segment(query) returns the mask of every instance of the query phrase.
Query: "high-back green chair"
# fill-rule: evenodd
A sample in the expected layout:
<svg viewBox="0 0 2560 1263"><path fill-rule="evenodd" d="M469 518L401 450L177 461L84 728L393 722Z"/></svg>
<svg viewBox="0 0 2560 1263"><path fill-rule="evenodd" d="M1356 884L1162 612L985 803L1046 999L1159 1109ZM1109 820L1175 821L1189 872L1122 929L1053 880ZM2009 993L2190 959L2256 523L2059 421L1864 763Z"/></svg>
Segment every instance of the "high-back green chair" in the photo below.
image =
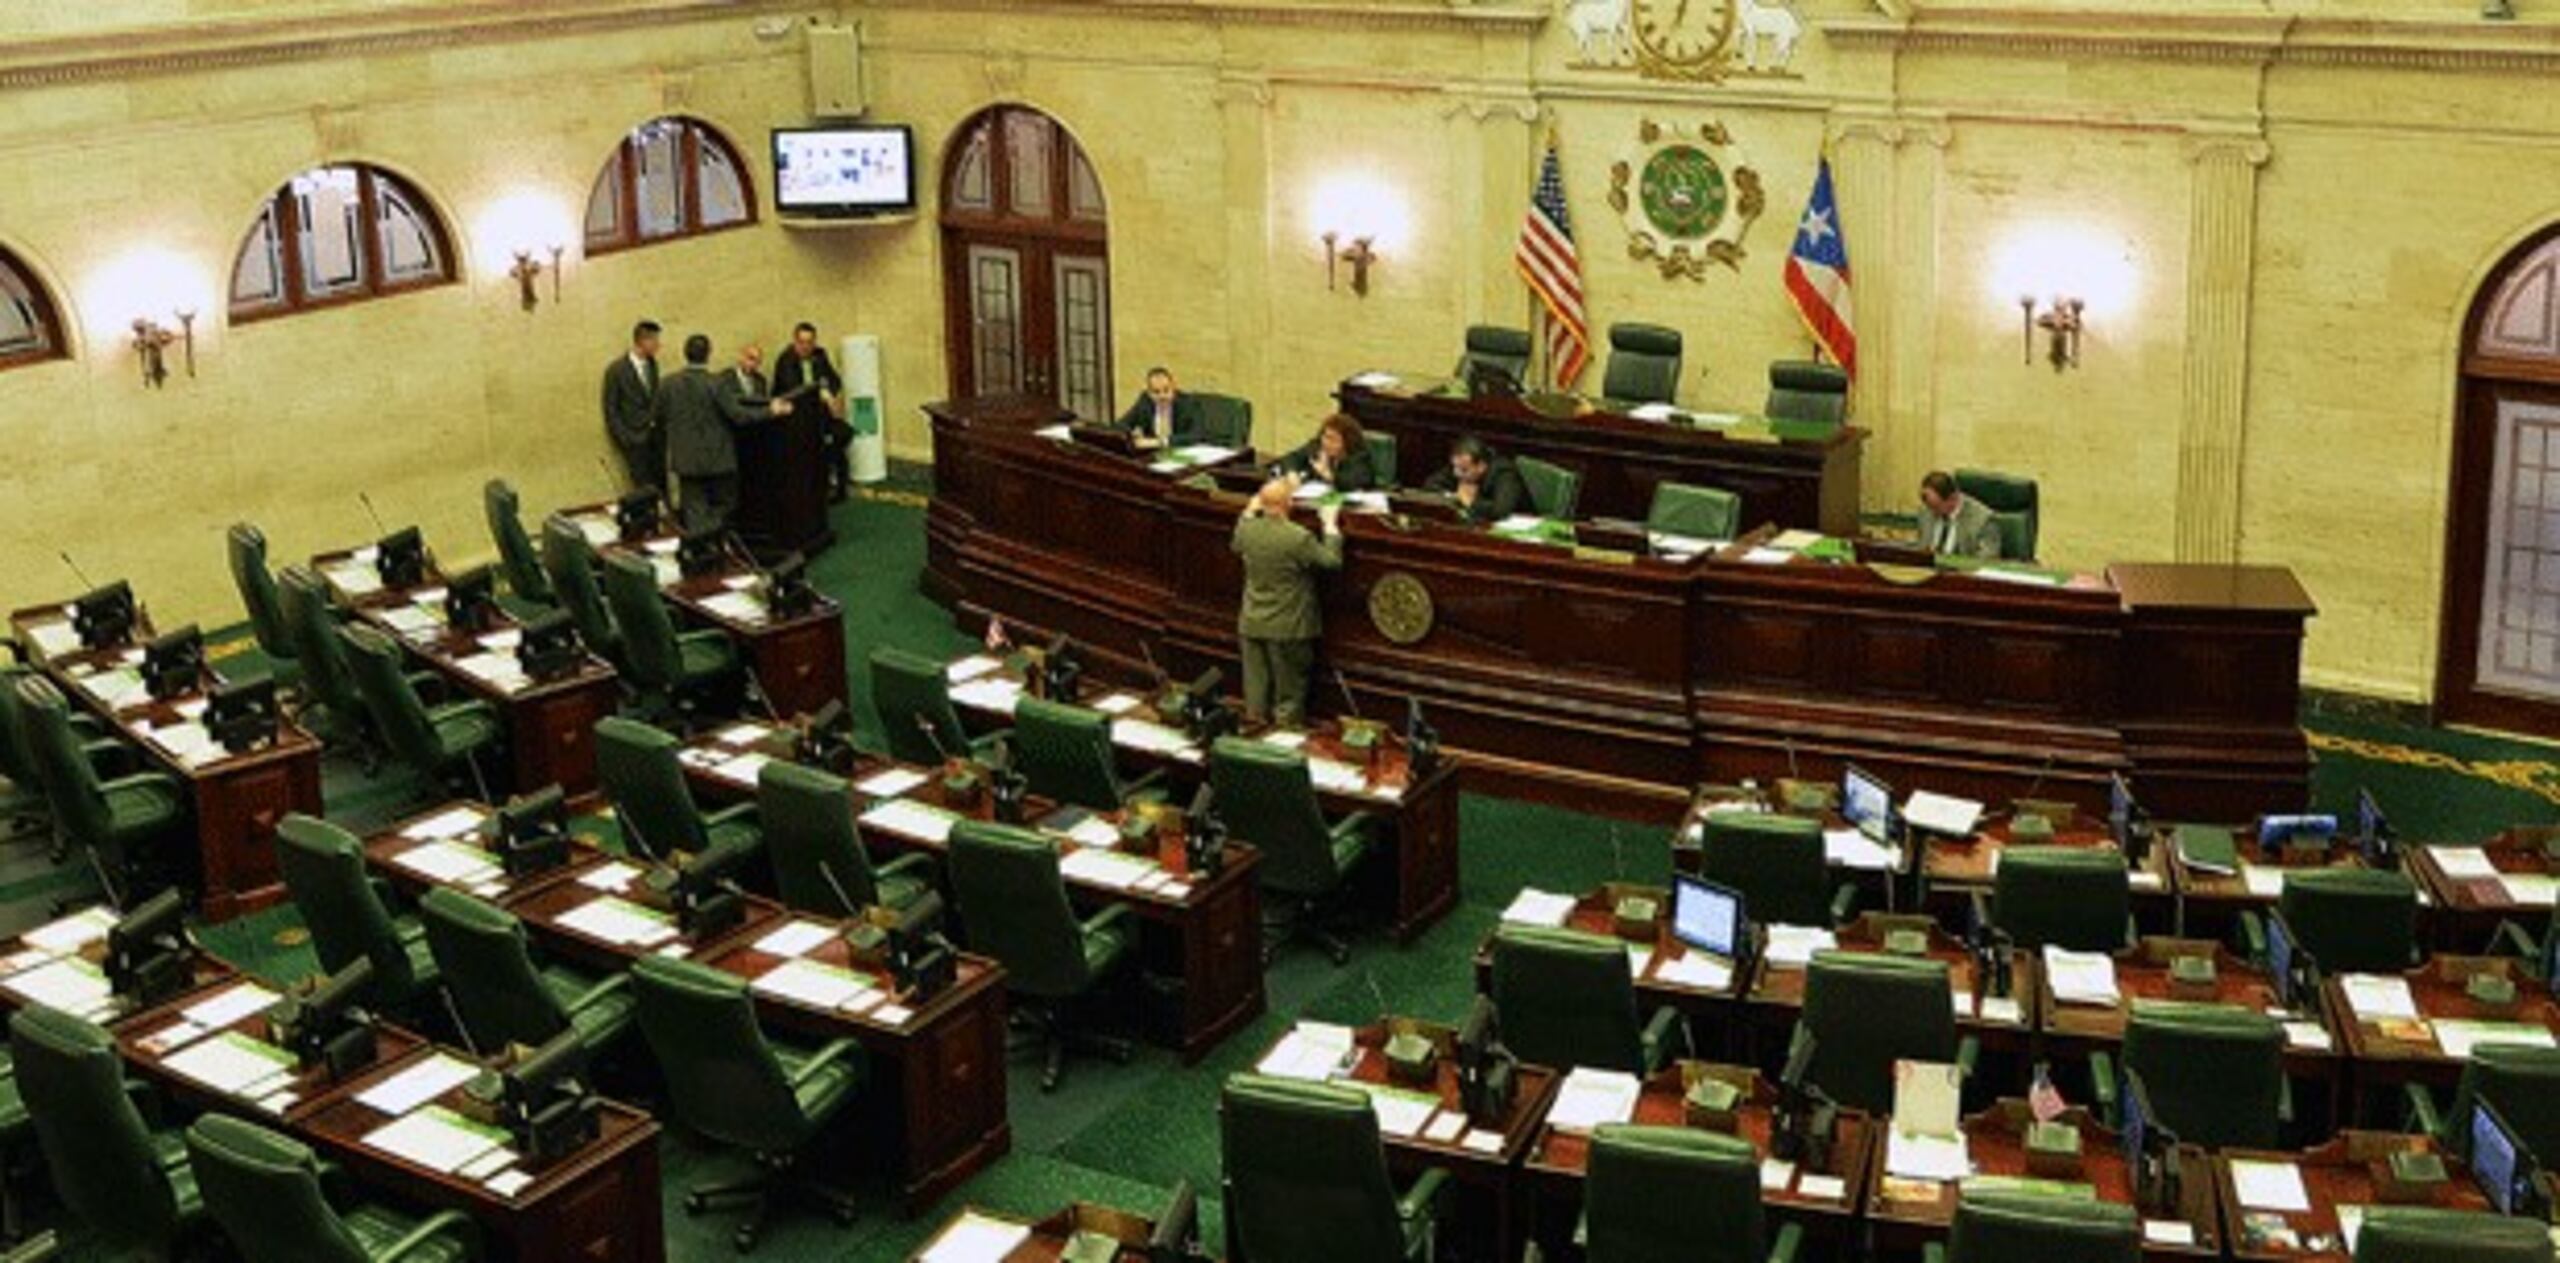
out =
<svg viewBox="0 0 2560 1263"><path fill-rule="evenodd" d="M7 781L5 796L0 796L0 813L5 813L14 832L51 831L55 836L57 861L67 848L67 838L55 828L38 755L29 733L29 722L23 717L18 684L38 675L32 667L0 663L0 777ZM108 747L98 745L94 724L82 716L66 716L76 739L87 750L103 753Z"/></svg>
<svg viewBox="0 0 2560 1263"><path fill-rule="evenodd" d="M691 1131L725 1148L747 1151L755 1157L760 1174L749 1181L689 1189L686 1209L697 1212L718 1203L746 1200L750 1211L732 1241L741 1252L753 1248L773 1197L791 1194L815 1202L844 1225L856 1215L853 1201L821 1181L804 1160L827 1124L851 1102L867 1067L860 1044L844 1038L811 1051L770 1041L761 1028L746 980L693 962L651 955L640 958L632 970L639 1026L662 1071L674 1115Z"/></svg>
<svg viewBox="0 0 2560 1263"><path fill-rule="evenodd" d="M280 681L289 679L298 655L296 645L282 611L275 581L267 563L267 540L259 528L245 521L231 525L226 534L228 563L258 647Z"/></svg>
<svg viewBox="0 0 2560 1263"><path fill-rule="evenodd" d="M1609 327L1610 352L1601 389L1605 399L1618 405L1675 404L1684 359L1682 336L1677 330L1652 324L1622 323Z"/></svg>
<svg viewBox="0 0 2560 1263"><path fill-rule="evenodd" d="M663 730L618 715L601 719L595 727L598 783L613 809L626 853L665 860L679 852L700 855L719 845L756 845L760 835L754 803L741 803L707 815L700 810L682 771L678 739Z"/></svg>
<svg viewBox="0 0 2560 1263"><path fill-rule="evenodd" d="M354 679L352 666L340 638L324 581L306 565L287 566L278 577L280 607L292 637L301 678L298 722L331 744L353 748L370 772L379 759L380 746Z"/></svg>
<svg viewBox="0 0 2560 1263"><path fill-rule="evenodd" d="M1581 478L1579 474L1563 466L1525 455L1516 459L1515 464L1526 488L1532 509L1541 516L1562 520L1572 520L1577 514Z"/></svg>
<svg viewBox="0 0 2560 1263"><path fill-rule="evenodd" d="M1240 397L1205 392L1185 392L1199 402L1202 428L1201 441L1219 446L1244 447L1251 445L1253 411L1250 401Z"/></svg>
<svg viewBox="0 0 2560 1263"><path fill-rule="evenodd" d="M2352 1255L2354 1263L2546 1263L2554 1257L2548 1225L2532 1218L2414 1206L2379 1205L2367 1207Z"/></svg>
<svg viewBox="0 0 2560 1263"><path fill-rule="evenodd" d="M1743 896L1745 912L1755 921L1829 929L1846 920L1855 887L1844 882L1835 887L1827 863L1821 823L1815 819L1771 813L1716 812L1705 817L1700 836L1699 875L1732 888Z"/></svg>
<svg viewBox="0 0 2560 1263"><path fill-rule="evenodd" d="M307 1145L261 1126L217 1112L200 1116L185 1134L186 1148L206 1209L247 1263L451 1263L479 1257L476 1231L466 1215L449 1210L419 1219L376 1203L362 1203L340 1212L323 1189L321 1162Z"/></svg>
<svg viewBox="0 0 2560 1263"><path fill-rule="evenodd" d="M2332 867L2288 870L2277 908L2299 947L2310 952L2325 975L2354 972L2398 974L2416 964L2417 889L2403 872Z"/></svg>
<svg viewBox="0 0 2560 1263"><path fill-rule="evenodd" d="M995 958L1004 968L1009 988L1040 1027L1044 1054L1043 1090L1055 1090L1071 1045L1089 1048L1122 1061L1130 1054L1126 1043L1096 1036L1082 1024L1077 1007L1133 957L1135 934L1126 906L1115 904L1090 919L1080 919L1069 903L1055 844L1036 832L1013 826L964 820L952 830L949 855L950 881L971 950Z"/></svg>
<svg viewBox="0 0 2560 1263"><path fill-rule="evenodd" d="M384 1009L417 1012L438 988L440 976L422 929L414 917L394 915L380 888L367 874L360 841L344 828L299 812L286 815L278 824L276 835L282 880L305 925L323 969L333 975L360 958L372 964L371 1003Z"/></svg>
<svg viewBox="0 0 2560 1263"><path fill-rule="evenodd" d="M553 602L552 589L533 544L521 521L519 495L505 479L490 479L484 486L484 514L498 553L501 569L511 592L522 600L544 604Z"/></svg>
<svg viewBox="0 0 2560 1263"><path fill-rule="evenodd" d="M1220 1110L1223 1203L1230 1256L1280 1263L1321 1260L1331 1263L1401 1263L1432 1258L1439 1198L1448 1179L1445 1169L1429 1168L1400 1196L1391 1183L1374 1110L1362 1092L1340 1086L1246 1074L1230 1077L1222 1088Z"/></svg>
<svg viewBox="0 0 2560 1263"><path fill-rule="evenodd" d="M1391 432L1364 427L1362 431L1363 442L1370 456L1376 490L1393 489L1401 484L1397 465L1398 449L1396 436Z"/></svg>
<svg viewBox="0 0 2560 1263"><path fill-rule="evenodd" d="M1961 1191L1944 1257L1956 1263L2135 1263L2142 1259L2140 1219L2133 1207L2092 1197L2023 1192Z"/></svg>
<svg viewBox="0 0 2560 1263"><path fill-rule="evenodd" d="M154 1137L129 1093L114 1038L103 1027L38 1004L20 1010L9 1017L11 1051L18 1085L28 1107L54 1192L108 1257L171 1257L174 1247L194 1231L203 1214L196 1181L174 1136Z"/></svg>
<svg viewBox="0 0 2560 1263"><path fill-rule="evenodd" d="M604 598L596 572L596 553L576 521L556 512L544 519L541 542L541 564L556 600L568 612L586 648L619 665L622 660L621 635Z"/></svg>
<svg viewBox="0 0 2560 1263"><path fill-rule="evenodd" d="M516 916L459 889L437 886L420 897L418 919L458 1019L473 1046L494 1052L511 1044L537 1048L573 1028L584 1046L594 1050L609 1045L629 1029L633 1004L625 975L615 974L603 979L558 965L544 966L535 962L522 924Z"/></svg>
<svg viewBox="0 0 2560 1263"><path fill-rule="evenodd" d="M2078 952L2117 952L2127 947L2130 937L2131 898L2128 871L2123 854L2111 848L2046 845L2008 846L2000 852L1994 891L1993 922L2021 948L2039 950L2048 945Z"/></svg>
<svg viewBox="0 0 2560 1263"><path fill-rule="evenodd" d="M424 778L450 788L466 788L455 783L459 774L467 774L474 796L486 801L490 796L482 759L495 753L503 734L500 718L489 703L471 698L428 707L402 666L401 651L385 634L369 626L351 625L337 629L350 671L373 727L391 753Z"/></svg>
<svg viewBox="0 0 2560 1263"><path fill-rule="evenodd" d="M1872 953L1817 951L1809 962L1798 1036L1817 1040L1807 1079L1840 1104L1881 1115L1891 1112L1895 1061L1903 1060L1956 1064L1969 1069L1976 1051L1971 1041L1958 1038L1953 1014L1949 966L1944 960L1903 958Z"/></svg>
<svg viewBox="0 0 2560 1263"><path fill-rule="evenodd" d="M2010 560L2033 560L2037 554L2040 519L2038 484L2033 478L1984 470L1960 469L1952 473L1959 492L1991 509L2002 539L2002 558Z"/></svg>
<svg viewBox="0 0 2560 1263"><path fill-rule="evenodd" d="M1507 372L1513 382L1526 384L1532 358L1532 336L1525 330L1500 326L1476 325L1466 329L1462 354L1452 374L1461 383L1468 381L1475 365L1484 364Z"/></svg>
<svg viewBox="0 0 2560 1263"><path fill-rule="evenodd" d="M987 737L972 744L951 701L948 678L941 663L889 645L872 648L868 657L872 701L890 757L910 764L935 765L947 757L967 757L986 747ZM923 730L928 724L936 735L928 739Z"/></svg>
<svg viewBox="0 0 2560 1263"><path fill-rule="evenodd" d="M1824 423L1838 426L1846 419L1849 376L1837 365L1811 361L1775 360L1768 367L1770 389L1763 410L1767 419Z"/></svg>
<svg viewBox="0 0 2560 1263"><path fill-rule="evenodd" d="M1690 1127L1612 1124L1595 1128L1590 1139L1584 1194L1585 1258L1591 1263L1783 1263L1796 1257L1802 1234L1801 1225L1789 1224L1771 1241L1761 1201L1760 1158L1752 1143L1739 1137Z"/></svg>
<svg viewBox="0 0 2560 1263"><path fill-rule="evenodd" d="M2276 1148L2286 1107L2282 1057L2285 1037L2279 1019L2234 1005L2138 999L2131 1003L2122 1047L2126 1066L2143 1081L2151 1116L2183 1141L2209 1147Z"/></svg>
<svg viewBox="0 0 2560 1263"><path fill-rule="evenodd" d="M931 889L932 857L922 852L907 854L876 870L854 824L853 794L846 780L824 770L775 759L763 765L758 775L758 820L782 901L793 909L831 918L849 917L872 905L905 908Z"/></svg>
<svg viewBox="0 0 2560 1263"><path fill-rule="evenodd" d="M1741 530L1742 498L1730 491L1665 481L1656 485L1645 520L1648 531L1709 540L1732 540Z"/></svg>
<svg viewBox="0 0 2560 1263"><path fill-rule="evenodd" d="M2464 1066L2449 1110L2439 1119L2421 1118L2422 1126L2455 1152L2468 1151L2472 1105L2479 1100L2487 1102L2534 1155L2560 1155L2560 1049L2505 1043L2488 1043L2475 1046ZM2426 1101L2422 1089L2412 1085L2415 1100Z"/></svg>
<svg viewBox="0 0 2560 1263"><path fill-rule="evenodd" d="M1266 962L1288 941L1302 938L1319 945L1338 966L1348 960L1348 946L1326 928L1326 921L1340 909L1349 875L1375 848L1375 817L1358 811L1330 823L1325 819L1303 751L1226 736L1212 744L1209 772L1217 812L1233 839L1252 845L1260 854L1256 884L1271 902L1265 907L1272 920L1264 941Z"/></svg>
<svg viewBox="0 0 2560 1263"><path fill-rule="evenodd" d="M110 779L100 778L90 752L73 727L65 698L47 679L31 675L16 681L17 718L32 753L53 821L69 845L86 850L116 897L137 896L182 867L176 862L188 845L186 797L177 780L166 773L142 772Z"/></svg>
<svg viewBox="0 0 2560 1263"><path fill-rule="evenodd" d="M1013 744L1014 768L1024 776L1030 794L1099 811L1117 811L1134 792L1156 778L1141 778L1139 782L1124 783L1117 770L1109 716L1088 708L1025 696L1016 707Z"/></svg>
<svg viewBox="0 0 2560 1263"><path fill-rule="evenodd" d="M734 708L742 695L736 691L752 677L735 641L724 631L714 628L679 633L658 586L655 570L649 558L619 551L604 558L603 589L621 638L625 676L647 703L670 712Z"/></svg>
<svg viewBox="0 0 2560 1263"><path fill-rule="evenodd" d="M1661 1065L1670 1052L1678 1017L1668 1006L1656 1011L1649 1022L1642 1020L1623 942L1564 928L1508 924L1498 927L1493 940L1489 993L1501 1018L1505 1044L1525 1062L1558 1068L1584 1067L1644 1074Z"/></svg>

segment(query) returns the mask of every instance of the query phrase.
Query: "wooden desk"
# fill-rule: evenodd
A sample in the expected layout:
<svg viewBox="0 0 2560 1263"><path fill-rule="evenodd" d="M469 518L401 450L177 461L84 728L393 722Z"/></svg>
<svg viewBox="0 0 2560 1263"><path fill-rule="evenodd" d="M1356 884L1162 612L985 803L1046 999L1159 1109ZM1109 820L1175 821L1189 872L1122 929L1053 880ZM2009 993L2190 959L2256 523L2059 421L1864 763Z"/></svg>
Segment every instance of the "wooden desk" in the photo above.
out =
<svg viewBox="0 0 2560 1263"><path fill-rule="evenodd" d="M1922 1243L1944 1239L1953 1221L1960 1192L1957 1183L1888 1177L1885 1173L1886 1144L1881 1137L1873 1147L1870 1213L1879 1250L1917 1250ZM2176 1154L2181 1173L2179 1203L2169 1215L2145 1215L2148 1220L2185 1224L2194 1237L2194 1245L2168 1244L2145 1237L2143 1258L2158 1261L2220 1257L2220 1232L2213 1164L2202 1150L2182 1145ZM2024 1101L2003 1100L1963 1122L1976 1177L2028 1178L2023 1133L2033 1117ZM2120 1139L2076 1106L2065 1111L2057 1120L2078 1127L2082 1137L2082 1171L2072 1182L2089 1185L2100 1200L2136 1206L2135 1174L2124 1157Z"/></svg>
<svg viewBox="0 0 2560 1263"><path fill-rule="evenodd" d="M813 555L833 542L834 536L828 518L828 478L824 431L831 422L822 407L801 407L784 416L764 419L734 430L742 493L732 519L742 538L761 554L796 552Z"/></svg>
<svg viewBox="0 0 2560 1263"><path fill-rule="evenodd" d="M540 888L585 873L608 859L602 852L581 843L572 843L567 864L517 877L504 874L500 857L488 850L479 830L496 813L488 804L456 799L408 816L367 837L362 844L368 867L412 898L437 885L451 887L504 907Z"/></svg>
<svg viewBox="0 0 2560 1263"><path fill-rule="evenodd" d="M299 726L283 719L271 744L243 753L186 744L203 733L197 720L222 677L208 669L194 690L164 699L150 699L129 674L142 663L146 651L139 641L124 646L46 654L41 666L72 702L97 715L142 752L151 769L167 774L183 786L193 825L201 912L208 921L219 922L272 905L285 897L273 842L275 827L286 813L322 813L321 742ZM11 623L21 645L33 645L46 638L34 629L62 621L61 605L44 605L14 612Z"/></svg>
<svg viewBox="0 0 2560 1263"><path fill-rule="evenodd" d="M2053 994L2049 978L2039 977L2034 990L2040 1034L2050 1050L2074 1060L2094 1051L2112 1051L2122 1044L2134 1000L2191 1000L2232 1005L2256 1012L2276 1012L2276 995L2269 977L2215 942L2146 937L2135 948L2114 955L2118 1002L2110 1006L2060 1002ZM2336 1087L2344 1079L2344 1059L2337 1033L2317 1008L2288 1022L2307 1022L2317 1029L2317 1037L2300 1037L2289 1029L2284 1055L2285 1073ZM2177 956L2209 951L2216 969L2213 994L2190 996L2175 992L2170 983L2171 961Z"/></svg>
<svg viewBox="0 0 2560 1263"><path fill-rule="evenodd" d="M580 1150L542 1169L516 1167L533 1178L509 1196L476 1179L438 1172L369 1144L365 1137L394 1120L361 1099L367 1090L437 1053L471 1060L458 1052L424 1049L377 1066L343 1085L294 1124L293 1131L362 1179L422 1205L462 1212L477 1224L498 1257L529 1263L605 1259L635 1263L662 1263L665 1253L657 1122L641 1110L610 1100L599 1102L600 1135ZM434 1103L457 1107L464 1089L455 1088Z"/></svg>
<svg viewBox="0 0 2560 1263"><path fill-rule="evenodd" d="M2547 1040L2560 1040L2560 1008L2545 985L2521 975L2506 958L2439 956L2422 967L2398 976L2410 993L2419 1020L2381 1018L2362 1013L2350 1000L2349 977L2331 976L2323 982L2323 1000L2329 1028L2342 1035L2360 1088L2409 1082L2448 1088L2458 1080L2468 1049L2457 1042L2461 1056L2447 1049L2442 1023L2495 1022L2542 1030ZM2490 1012L2467 994L2464 984L2475 970L2508 974L2515 981L2518 1003L2511 1012Z"/></svg>
<svg viewBox="0 0 2560 1263"><path fill-rule="evenodd" d="M215 1039L227 1037L252 1041L260 1053L291 1055L271 1041L265 1011L284 994L246 977L234 977L192 990L116 1024L118 1050L127 1064L178 1099L200 1109L217 1109L296 1124L327 1103L338 1082L324 1065L297 1066L277 1081L260 1087L254 1096L237 1095L184 1072L186 1054ZM379 1021L371 1026L373 1053L368 1066L404 1059L426 1044L418 1035ZM252 1002L256 1006L244 1012L227 1011Z"/></svg>
<svg viewBox="0 0 2560 1263"><path fill-rule="evenodd" d="M2233 839L2239 871L2230 873L2208 871L2186 862L2182 854L2174 861L2182 921L2180 933L2199 936L2224 934L2243 912L2273 909L2281 896L2284 872L2300 869L2328 867L2364 868L2352 840L2338 840L2317 856L2286 854L2274 861L2267 860L2258 849L2252 828L2214 824L2178 824L2173 827L2179 835L2195 829L2227 830ZM2154 850L2174 847L2174 839L2170 826L2163 826ZM2423 910L2429 898L2422 880L2419 884L2419 901Z"/></svg>
<svg viewBox="0 0 2560 1263"><path fill-rule="evenodd" d="M1951 999L1960 1031L1978 1037L1986 1049L2023 1049L2034 1020L2033 1001L2041 981L2041 965L2034 953L2012 950L2010 997L1985 996L1975 960L1962 942L1932 924L1928 926L1927 958L1947 964ZM1783 966L1772 964L1763 953L1754 963L1749 1001L1791 1027L1802 1007L1808 972L1805 965ZM1888 930L1913 927L1927 918L1867 913L1834 934L1835 950L1857 954L1882 954Z"/></svg>
<svg viewBox="0 0 2560 1263"><path fill-rule="evenodd" d="M2435 906L2432 927L2439 942L2456 951L2475 951L2486 948L2498 922L2512 919L2537 933L2552 909L2551 880L2560 870L2546 851L2546 838L2556 832L2547 826L2509 829L2475 846L2411 845L2402 852L2405 870L2430 895Z"/></svg>
<svg viewBox="0 0 2560 1263"><path fill-rule="evenodd" d="M610 898L639 909L652 920L663 919L666 932L678 929L673 912L648 908L639 889L648 865L585 850L560 877L528 888L503 905L523 922L527 932L540 940L545 952L598 972L619 972L646 953L690 958L740 935L761 935L788 915L778 902L752 895L742 896L742 917L736 924L707 934L670 933L655 941L638 943L617 941L597 935L571 919L591 903Z"/></svg>
<svg viewBox="0 0 2560 1263"><path fill-rule="evenodd" d="M1688 1017L1720 1025L1735 1014L1749 975L1728 963L1694 952L1670 934L1668 894L1663 888L1613 883L1579 897L1563 923L1564 927L1626 944L1631 953L1641 947L1647 954L1644 966L1634 974L1639 1008L1645 1013L1667 1004ZM1661 912L1651 934L1640 942L1625 939L1617 930L1613 908L1621 894L1637 894L1656 899ZM1494 932L1489 932L1477 947L1473 960L1477 992L1490 995Z"/></svg>
<svg viewBox="0 0 2560 1263"><path fill-rule="evenodd" d="M923 1259L961 1232L1011 1231L1021 1233L1020 1241L993 1263L1058 1263L1080 1235L1099 1235L1118 1243L1113 1263L1149 1263L1146 1247L1156 1228L1153 1221L1138 1215L1088 1203L1075 1203L1067 1209L1035 1221L970 1205L957 1212L909 1258Z"/></svg>
<svg viewBox="0 0 2560 1263"><path fill-rule="evenodd" d="M113 1028L139 1011L129 998L114 996L103 970L107 936L117 919L113 908L99 905L55 919L8 940L0 949L0 1016L38 1002ZM199 951L190 951L184 991L209 986L237 976L228 965Z"/></svg>
<svg viewBox="0 0 2560 1263"><path fill-rule="evenodd" d="M502 719L511 766L507 784L519 793L558 783L574 801L590 797L596 790L594 725L615 712L620 699L613 667L591 653L576 672L551 680L527 681L510 674L520 625L502 610L493 610L488 626L477 632L447 626L442 609L446 579L431 560L420 585L404 590L382 589L374 572L369 548L317 554L311 564L342 604L471 696L491 703Z"/></svg>
<svg viewBox="0 0 2560 1263"><path fill-rule="evenodd" d="M2104 820L2082 814L2048 837L2020 843L2014 836L2014 820L2004 817L1963 840L1931 835L1923 846L1923 875L1932 893L1943 891L1969 898L1974 892L1989 893L1995 886L2001 854L2010 846L2027 845L2116 849ZM2158 908L2165 922L2177 895L2172 864L2162 847L2154 843L2140 866L2129 866L2128 880L2136 906Z"/></svg>
<svg viewBox="0 0 2560 1263"><path fill-rule="evenodd" d="M2436 1152L2443 1159L2449 1177L2430 1206L2487 1212L2489 1205L2459 1160L2425 1136L2349 1130L2301 1154L2228 1149L2212 1159L2213 1177L2224 1213L2232 1258L2244 1260L2346 1260L2351 1256L2341 1228L2341 1210L2353 1214L2378 1202L2371 1164L2394 1151ZM2231 1164L2236 1161L2284 1163L2298 1168L2309 1208L2303 1211L2254 1209L2241 1202ZM2271 1238L2275 1230L2291 1234L2296 1244L2288 1247Z"/></svg>

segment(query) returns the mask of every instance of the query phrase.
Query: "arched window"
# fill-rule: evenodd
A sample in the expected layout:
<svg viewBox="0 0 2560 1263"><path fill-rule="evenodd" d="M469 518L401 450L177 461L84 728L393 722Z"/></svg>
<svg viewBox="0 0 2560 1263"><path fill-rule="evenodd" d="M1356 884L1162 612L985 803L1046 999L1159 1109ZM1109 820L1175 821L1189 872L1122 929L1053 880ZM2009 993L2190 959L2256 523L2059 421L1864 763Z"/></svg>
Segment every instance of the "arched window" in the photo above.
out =
<svg viewBox="0 0 2560 1263"><path fill-rule="evenodd" d="M622 141L593 184L585 218L586 252L591 255L703 234L755 222L755 198L745 163L726 139L706 124L682 117L665 117L641 125Z"/></svg>
<svg viewBox="0 0 2560 1263"><path fill-rule="evenodd" d="M356 301L453 281L454 266L447 233L427 200L397 176L369 166L331 164L295 175L266 203L241 246L232 275L229 309L235 322Z"/></svg>
<svg viewBox="0 0 2560 1263"><path fill-rule="evenodd" d="M33 274L5 251L0 251L0 370L66 356L68 352L53 303Z"/></svg>

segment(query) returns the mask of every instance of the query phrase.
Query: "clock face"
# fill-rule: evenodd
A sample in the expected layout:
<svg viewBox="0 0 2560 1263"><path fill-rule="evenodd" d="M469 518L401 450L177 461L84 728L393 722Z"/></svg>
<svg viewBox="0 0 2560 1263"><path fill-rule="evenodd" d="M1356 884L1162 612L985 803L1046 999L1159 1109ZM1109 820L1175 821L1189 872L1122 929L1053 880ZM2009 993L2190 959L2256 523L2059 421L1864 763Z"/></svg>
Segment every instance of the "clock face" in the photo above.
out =
<svg viewBox="0 0 2560 1263"><path fill-rule="evenodd" d="M1676 240L1700 239L1712 233L1724 217L1730 195L1723 170L1706 151L1691 144L1672 144L1657 150L1642 168L1638 190L1640 204L1647 222L1665 237Z"/></svg>
<svg viewBox="0 0 2560 1263"><path fill-rule="evenodd" d="M1634 0L1631 23L1640 48L1663 61L1684 66L1703 66L1721 53L1730 34L1733 0Z"/></svg>

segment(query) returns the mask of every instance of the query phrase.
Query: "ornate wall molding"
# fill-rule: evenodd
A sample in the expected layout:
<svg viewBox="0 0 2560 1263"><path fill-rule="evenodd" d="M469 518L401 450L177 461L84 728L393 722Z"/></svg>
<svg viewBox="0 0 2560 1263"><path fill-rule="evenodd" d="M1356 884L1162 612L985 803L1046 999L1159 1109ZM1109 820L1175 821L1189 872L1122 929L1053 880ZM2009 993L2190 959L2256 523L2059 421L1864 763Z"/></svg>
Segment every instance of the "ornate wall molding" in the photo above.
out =
<svg viewBox="0 0 2560 1263"><path fill-rule="evenodd" d="M1818 23L1830 42L1843 49L1919 52L1993 52L2016 56L2063 58L2098 56L2178 61L2541 73L2560 68L2560 27L2543 24L2299 16L2241 12L2195 13L2164 3L2158 12L2044 12L1887 4L1883 15L1836 18Z"/></svg>

